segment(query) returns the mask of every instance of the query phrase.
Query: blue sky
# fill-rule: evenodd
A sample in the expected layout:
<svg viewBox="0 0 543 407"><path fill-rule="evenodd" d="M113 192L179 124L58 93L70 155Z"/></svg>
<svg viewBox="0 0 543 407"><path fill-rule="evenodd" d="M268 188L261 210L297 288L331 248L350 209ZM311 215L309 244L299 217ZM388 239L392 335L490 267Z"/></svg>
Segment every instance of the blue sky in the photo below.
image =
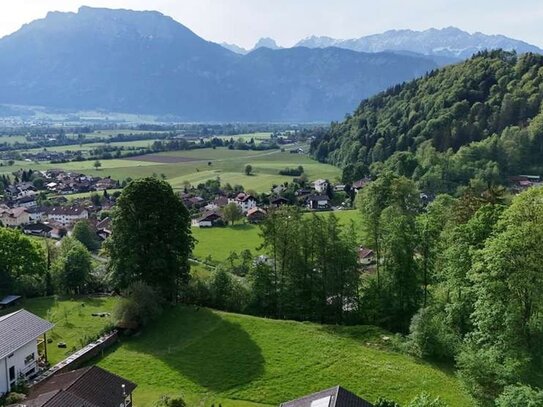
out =
<svg viewBox="0 0 543 407"><path fill-rule="evenodd" d="M502 34L543 47L543 0L298 0L89 0L81 2L77 0L19 0L15 1L0 1L0 37L16 30L23 24L44 16L50 10L75 11L81 5L142 10L157 10L172 17L206 39L217 42L227 41L250 48L261 37L273 37L281 46L291 46L300 39L310 35L324 35L339 38L352 38L393 29L409 28L418 30L433 27L455 26L470 32L480 31L489 34Z"/></svg>

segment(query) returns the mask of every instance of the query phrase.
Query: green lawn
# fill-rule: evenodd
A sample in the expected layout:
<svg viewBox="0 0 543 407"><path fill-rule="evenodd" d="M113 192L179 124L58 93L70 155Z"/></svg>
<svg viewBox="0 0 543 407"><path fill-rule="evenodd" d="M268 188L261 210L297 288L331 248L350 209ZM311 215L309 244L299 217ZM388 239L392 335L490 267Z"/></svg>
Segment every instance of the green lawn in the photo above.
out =
<svg viewBox="0 0 543 407"><path fill-rule="evenodd" d="M203 260L210 256L214 262L222 262L226 260L230 253L234 251L238 253L248 248L253 254L259 254L258 248L262 245L259 226L248 224L240 224L236 225L219 228L192 228L193 236L198 240L193 253L195 257ZM355 224L355 228L359 230L359 211L351 210L349 211L339 211L333 212L344 226L349 226L352 220ZM332 212L318 212L316 216L327 216ZM312 214L308 213L303 216L312 216Z"/></svg>
<svg viewBox="0 0 543 407"><path fill-rule="evenodd" d="M48 344L48 359L52 365L66 358L69 354L90 342L88 339L98 334L104 327L110 323L110 319L106 317L94 317L90 314L97 312L111 312L116 299L109 297L83 297L75 299L68 299L58 300L53 297L26 299L19 308L23 308L55 324L53 330L48 333L47 337L53 339L53 343ZM66 349L56 347L59 342L63 342L67 345ZM18 308L10 308L2 312L7 313L14 311Z"/></svg>
<svg viewBox="0 0 543 407"><path fill-rule="evenodd" d="M405 403L422 391L439 396L452 407L469 406L473 405L453 373L442 370L432 365L389 349L381 331L372 327L341 327L286 321L279 321L182 306L167 310L159 320L147 327L140 336L123 340L122 344L105 356L98 364L137 383L138 387L135 392L135 406L148 407L162 394L181 395L194 407L221 403L223 407L271 405L338 384L373 402L381 395Z"/></svg>

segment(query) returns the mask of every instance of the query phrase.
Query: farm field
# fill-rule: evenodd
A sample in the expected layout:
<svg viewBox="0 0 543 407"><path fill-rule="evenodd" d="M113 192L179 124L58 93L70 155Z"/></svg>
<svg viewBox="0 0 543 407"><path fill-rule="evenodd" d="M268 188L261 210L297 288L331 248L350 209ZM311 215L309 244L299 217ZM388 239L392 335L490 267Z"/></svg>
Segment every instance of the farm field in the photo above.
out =
<svg viewBox="0 0 543 407"><path fill-rule="evenodd" d="M262 243L259 226L251 224L238 224L238 225L216 228L192 228L193 235L197 240L193 253L195 257L201 260L211 257L211 261L216 262L224 262L233 251L239 253L244 250L249 249L254 256L260 253L258 249ZM355 229L359 229L359 215L358 211L353 210L349 211L337 211L333 212L344 226L349 226L352 220L355 224ZM330 212L318 212L315 216L329 216ZM303 216L313 216L310 212Z"/></svg>
<svg viewBox="0 0 543 407"><path fill-rule="evenodd" d="M23 308L55 324L53 330L46 335L54 341L48 345L48 358L50 363L54 364L62 360L75 350L80 348L90 342L89 338L92 338L98 334L110 323L110 319L106 317L93 317L91 313L104 312L111 312L115 303L115 299L111 297L82 297L75 299L66 299L58 300L54 297L43 297L25 300L20 307L7 309L0 312L7 313L13 312L19 308ZM59 342L64 342L68 346L64 349L56 347Z"/></svg>
<svg viewBox="0 0 543 407"><path fill-rule="evenodd" d="M133 179L148 176L163 174L175 189L182 189L184 182L198 183L219 177L222 183L240 184L259 193L269 191L272 185L291 181L292 177L278 175L278 171L288 166L293 167L300 165L304 166L305 172L310 179L323 178L334 180L340 176L341 172L339 168L330 165L317 162L305 155L292 154L278 150L256 151L247 151L231 150L224 148L169 152L122 159L101 160L102 166L98 171L93 167L94 161L86 161L57 164L44 163L38 164L30 162L18 161L12 166L0 166L0 173L9 174L19 169L25 169L44 170L50 168L61 168L67 170L82 172L89 175L102 177L109 176L120 181L129 177ZM243 173L246 164L251 164L253 168L253 175L248 176Z"/></svg>
<svg viewBox="0 0 543 407"><path fill-rule="evenodd" d="M405 403L422 391L439 396L451 406L460 407L473 405L452 372L442 370L433 365L393 351L383 337L386 333L376 328L363 326L349 327L326 326L310 323L271 320L186 306L177 306L166 311L162 317L147 327L141 335L128 339L98 362L100 366L138 383L134 398L136 407L149 407L161 394L182 395L191 406L201 406L221 403L223 407L245 407L270 406L312 392L339 384L373 402L381 395Z"/></svg>
<svg viewBox="0 0 543 407"><path fill-rule="evenodd" d="M21 135L0 135L0 143L14 144L18 142L22 143L26 142L26 137Z"/></svg>

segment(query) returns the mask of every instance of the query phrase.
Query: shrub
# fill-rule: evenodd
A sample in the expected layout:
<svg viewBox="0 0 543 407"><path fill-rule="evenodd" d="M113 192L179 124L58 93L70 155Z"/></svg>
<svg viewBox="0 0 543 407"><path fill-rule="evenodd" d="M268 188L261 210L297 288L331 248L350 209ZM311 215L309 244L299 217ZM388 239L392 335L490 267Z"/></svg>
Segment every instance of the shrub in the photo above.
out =
<svg viewBox="0 0 543 407"><path fill-rule="evenodd" d="M496 401L496 407L536 407L543 406L543 390L520 384L505 387L504 392L500 395Z"/></svg>
<svg viewBox="0 0 543 407"><path fill-rule="evenodd" d="M376 402L374 405L374 407L400 407L400 405L394 401L386 399L380 397Z"/></svg>
<svg viewBox="0 0 543 407"><path fill-rule="evenodd" d="M116 304L113 314L116 321L141 326L145 325L155 318L159 316L162 310L162 299L153 288L142 282L136 282L131 284L124 294L124 298Z"/></svg>
<svg viewBox="0 0 543 407"><path fill-rule="evenodd" d="M171 398L170 396L162 395L156 403L155 401L154 407L186 407L186 403L185 402L181 397L175 398Z"/></svg>
<svg viewBox="0 0 543 407"><path fill-rule="evenodd" d="M445 316L437 310L430 308L422 308L418 313L413 316L410 326L409 343L409 352L419 357L441 360L447 360L452 361L457 353L459 344L459 338L444 324Z"/></svg>
<svg viewBox="0 0 543 407"><path fill-rule="evenodd" d="M19 403L24 400L26 399L26 395L22 393L12 392L6 396L5 400L5 404L7 405Z"/></svg>

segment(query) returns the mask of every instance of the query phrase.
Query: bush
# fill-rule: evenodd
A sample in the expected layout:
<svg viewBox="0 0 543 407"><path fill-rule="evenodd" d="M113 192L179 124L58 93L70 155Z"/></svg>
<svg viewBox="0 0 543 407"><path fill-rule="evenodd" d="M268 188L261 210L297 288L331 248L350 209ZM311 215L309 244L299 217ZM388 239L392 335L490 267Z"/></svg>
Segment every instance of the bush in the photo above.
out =
<svg viewBox="0 0 543 407"><path fill-rule="evenodd" d="M303 174L304 170L302 166L300 166L296 168L292 168L286 167L286 168L279 171L279 174L285 176L300 176Z"/></svg>
<svg viewBox="0 0 543 407"><path fill-rule="evenodd" d="M458 350L459 342L459 338L444 324L445 316L440 312L432 308L421 308L418 313L413 316L410 326L409 342L408 346L409 352L418 357L431 359L453 361Z"/></svg>
<svg viewBox="0 0 543 407"><path fill-rule="evenodd" d="M114 318L118 323L121 322L125 324L135 324L139 326L144 326L154 319L159 316L162 310L162 299L154 289L142 282L136 282L131 284L124 294L124 298L116 304L113 313Z"/></svg>
<svg viewBox="0 0 543 407"><path fill-rule="evenodd" d="M12 392L6 396L5 400L5 404L7 405L19 403L26 399L26 395L22 393ZM0 402L1 404L1 399Z"/></svg>
<svg viewBox="0 0 543 407"><path fill-rule="evenodd" d="M507 386L502 394L498 398L496 401L496 407L536 407L543 406L543 390L520 384Z"/></svg>
<svg viewBox="0 0 543 407"><path fill-rule="evenodd" d="M400 405L394 401L386 399L380 397L374 405L374 407L400 407Z"/></svg>
<svg viewBox="0 0 543 407"><path fill-rule="evenodd" d="M181 397L175 398L171 398L170 396L162 395L156 403L155 401L154 407L186 407L186 403L185 402Z"/></svg>

